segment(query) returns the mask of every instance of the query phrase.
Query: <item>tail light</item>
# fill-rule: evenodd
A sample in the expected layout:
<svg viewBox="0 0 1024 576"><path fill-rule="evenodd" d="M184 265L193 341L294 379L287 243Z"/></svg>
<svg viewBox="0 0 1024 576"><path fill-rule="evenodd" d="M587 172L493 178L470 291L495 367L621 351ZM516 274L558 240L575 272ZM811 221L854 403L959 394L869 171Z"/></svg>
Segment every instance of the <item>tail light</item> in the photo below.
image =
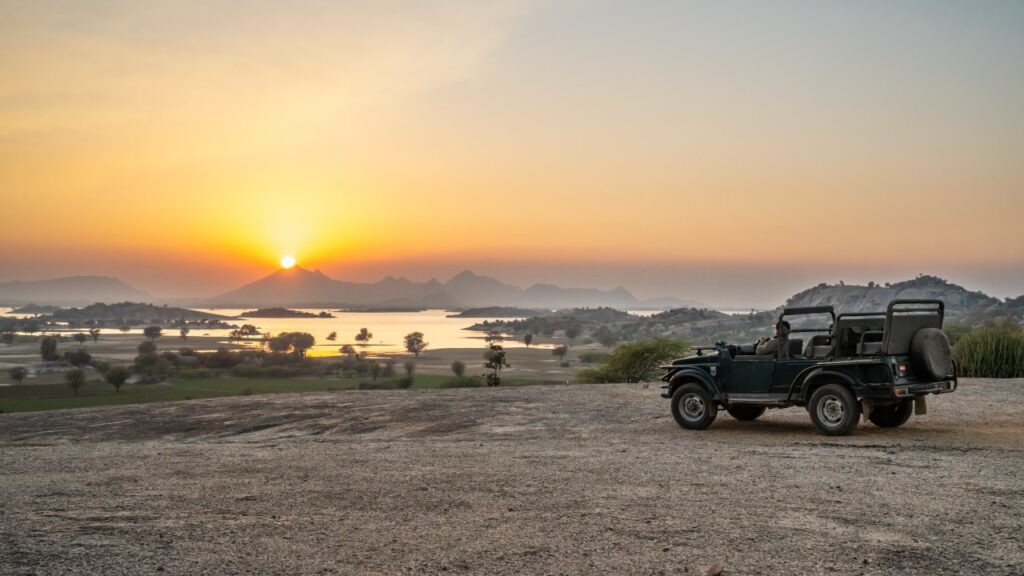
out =
<svg viewBox="0 0 1024 576"><path fill-rule="evenodd" d="M908 372L907 364L901 363L896 366L896 372L899 377L906 377Z"/></svg>

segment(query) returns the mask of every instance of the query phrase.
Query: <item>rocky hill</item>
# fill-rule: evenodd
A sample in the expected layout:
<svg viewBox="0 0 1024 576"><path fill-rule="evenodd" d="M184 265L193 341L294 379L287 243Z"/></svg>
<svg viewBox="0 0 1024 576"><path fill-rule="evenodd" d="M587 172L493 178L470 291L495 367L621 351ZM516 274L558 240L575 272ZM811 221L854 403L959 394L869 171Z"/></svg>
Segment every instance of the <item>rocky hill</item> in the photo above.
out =
<svg viewBox="0 0 1024 576"><path fill-rule="evenodd" d="M19 305L32 303L38 305L80 305L97 302L120 302L128 300L138 301L152 299L149 295L115 278L100 276L76 276L38 281L16 281L0 283L0 304Z"/></svg>

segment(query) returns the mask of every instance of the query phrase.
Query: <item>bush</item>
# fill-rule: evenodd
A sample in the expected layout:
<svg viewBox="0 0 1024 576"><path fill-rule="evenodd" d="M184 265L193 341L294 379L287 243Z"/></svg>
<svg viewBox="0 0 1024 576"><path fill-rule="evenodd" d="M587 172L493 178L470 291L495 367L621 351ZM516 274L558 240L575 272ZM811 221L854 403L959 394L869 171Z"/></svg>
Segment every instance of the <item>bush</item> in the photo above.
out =
<svg viewBox="0 0 1024 576"><path fill-rule="evenodd" d="M91 355L86 349L75 349L77 350L66 351L64 354L64 359L74 366L78 367L87 365L93 360Z"/></svg>
<svg viewBox="0 0 1024 576"><path fill-rule="evenodd" d="M663 338L659 338L619 346L600 361L599 367L580 371L576 377L576 381L584 383L611 383L615 382L632 383L648 381L656 377L660 365L665 362L683 356L689 347L689 343Z"/></svg>
<svg viewBox="0 0 1024 576"><path fill-rule="evenodd" d="M592 351L588 351L582 353L578 355L578 360L582 363L592 364L597 363L604 359L609 354L602 352Z"/></svg>
<svg viewBox="0 0 1024 576"><path fill-rule="evenodd" d="M954 348L954 357L960 365L960 375L967 377L1012 378L1024 377L1024 332L1020 328L1008 327L984 327L969 332L959 338Z"/></svg>
<svg viewBox="0 0 1024 576"><path fill-rule="evenodd" d="M399 382L393 380L383 381L363 382L358 383L358 389L363 390L375 390L394 389L400 386Z"/></svg>

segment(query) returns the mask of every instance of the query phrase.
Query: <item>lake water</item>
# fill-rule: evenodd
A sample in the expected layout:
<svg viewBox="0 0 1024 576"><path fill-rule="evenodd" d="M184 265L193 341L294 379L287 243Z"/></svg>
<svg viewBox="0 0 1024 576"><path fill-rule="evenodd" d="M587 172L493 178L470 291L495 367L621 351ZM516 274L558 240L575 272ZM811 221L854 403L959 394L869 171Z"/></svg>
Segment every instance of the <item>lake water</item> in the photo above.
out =
<svg viewBox="0 0 1024 576"><path fill-rule="evenodd" d="M429 345L427 349L484 347L483 332L466 330L471 326L488 318L451 318L446 310L433 310L413 312L339 312L329 309L301 309L301 311L316 314L325 311L335 316L334 318L239 318L226 320L230 325L254 324L262 332L270 332L273 336L283 332L308 332L316 338L316 345L309 353L315 356L336 355L343 344L356 345L355 336L362 328L366 328L374 335L368 346L356 348L371 353L391 353L404 351L404 335L414 331L422 332ZM227 338L231 329L208 329L192 328L191 336L209 336ZM240 316L246 309L197 309L195 310L232 317ZM521 340L506 340L502 345L513 348L525 346ZM179 338L177 330L165 328L164 339ZM101 328L101 334L121 334L117 328ZM128 333L141 334L143 326L136 326ZM326 339L331 332L337 332L337 339L333 342ZM259 344L259 336L252 339L253 346ZM0 314L9 315L9 309L0 309ZM66 330L73 332L84 330Z"/></svg>

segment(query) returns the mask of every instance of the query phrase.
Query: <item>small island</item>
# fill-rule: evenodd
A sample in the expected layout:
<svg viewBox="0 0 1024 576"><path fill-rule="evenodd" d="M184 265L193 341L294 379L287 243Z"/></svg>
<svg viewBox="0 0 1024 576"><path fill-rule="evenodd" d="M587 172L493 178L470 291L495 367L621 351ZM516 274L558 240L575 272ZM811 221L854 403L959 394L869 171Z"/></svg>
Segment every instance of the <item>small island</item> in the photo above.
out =
<svg viewBox="0 0 1024 576"><path fill-rule="evenodd" d="M247 318L334 318L333 315L325 311L317 313L313 313L279 307L263 308L244 312L239 316Z"/></svg>
<svg viewBox="0 0 1024 576"><path fill-rule="evenodd" d="M470 308L448 315L448 317L457 318L527 318L548 315L552 313L550 310L525 308L502 306L491 306L489 307Z"/></svg>

